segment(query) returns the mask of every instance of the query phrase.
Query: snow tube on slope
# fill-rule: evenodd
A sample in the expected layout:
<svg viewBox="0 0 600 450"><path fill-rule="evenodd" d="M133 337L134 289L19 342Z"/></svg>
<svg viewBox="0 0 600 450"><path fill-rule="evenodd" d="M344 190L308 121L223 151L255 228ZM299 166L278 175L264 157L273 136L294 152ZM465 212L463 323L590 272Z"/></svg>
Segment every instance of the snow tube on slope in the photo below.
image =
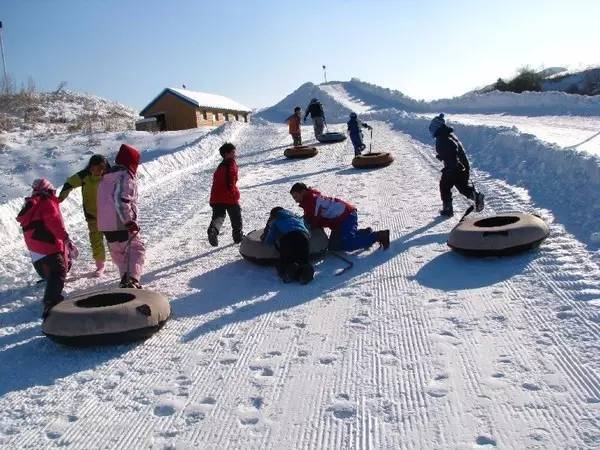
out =
<svg viewBox="0 0 600 450"><path fill-rule="evenodd" d="M352 161L352 165L356 168L371 168L384 167L390 165L394 160L393 156L389 153L385 152L383 153L369 153L361 155L355 156Z"/></svg>
<svg viewBox="0 0 600 450"><path fill-rule="evenodd" d="M346 135L344 133L338 132L327 132L317 137L317 140L321 143L335 143L343 141L346 139Z"/></svg>
<svg viewBox="0 0 600 450"><path fill-rule="evenodd" d="M546 223L539 217L524 213L511 213L489 217L482 219L466 219L462 221L451 231L448 241L448 246L459 252L475 256L498 256L512 254L537 247L549 236L549 229Z"/></svg>
<svg viewBox="0 0 600 450"><path fill-rule="evenodd" d="M42 328L43 333L51 339L62 344L77 346L115 344L129 342L148 338L162 327L170 316L170 306L167 298L161 294L147 290L139 289L126 289L118 288L83 294L67 299L53 307L43 323Z"/></svg>
<svg viewBox="0 0 600 450"><path fill-rule="evenodd" d="M263 265L268 265L275 264L279 258L279 252L274 246L266 245L260 239L264 229L258 229L247 234L242 241L240 247L240 254L246 259L255 263ZM315 258L323 254L327 251L329 241L328 237L322 228L316 228L311 230L310 251L310 257Z"/></svg>
<svg viewBox="0 0 600 450"><path fill-rule="evenodd" d="M284 151L284 155L288 158L298 159L309 158L314 156L319 152L315 147L301 146L297 146L295 147L288 148Z"/></svg>

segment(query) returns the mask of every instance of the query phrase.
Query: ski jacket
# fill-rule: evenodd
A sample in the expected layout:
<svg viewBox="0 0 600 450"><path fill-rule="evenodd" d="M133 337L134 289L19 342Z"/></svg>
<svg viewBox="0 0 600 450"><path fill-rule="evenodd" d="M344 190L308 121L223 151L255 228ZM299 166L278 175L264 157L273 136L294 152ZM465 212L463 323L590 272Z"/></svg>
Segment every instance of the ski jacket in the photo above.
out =
<svg viewBox="0 0 600 450"><path fill-rule="evenodd" d="M85 217L87 221L95 221L97 214L97 188L103 176L94 176L88 169L84 169L68 178L62 188L58 198L61 201L65 199L71 192L75 188L81 187L82 191L82 203Z"/></svg>
<svg viewBox="0 0 600 450"><path fill-rule="evenodd" d="M65 228L57 197L41 194L37 194L25 199L25 204L19 213L16 219L21 225L24 235L25 242L34 262L48 255L59 253L64 254L66 249L66 242L69 238Z"/></svg>
<svg viewBox="0 0 600 450"><path fill-rule="evenodd" d="M211 206L217 204L235 205L239 204L240 194L238 187L237 189L238 173L238 165L234 159L225 159L218 166L213 175L213 182L209 202Z"/></svg>
<svg viewBox="0 0 600 450"><path fill-rule="evenodd" d="M449 172L466 170L467 172L471 169L462 145L457 136L453 132L453 128L443 125L437 132L435 136L436 140L436 158L443 161L445 170Z"/></svg>
<svg viewBox="0 0 600 450"><path fill-rule="evenodd" d="M114 165L103 177L97 188L97 225L99 231L120 231L128 229L126 224L137 222L138 216L138 200L137 183L135 177L127 167L120 165Z"/></svg>
<svg viewBox="0 0 600 450"><path fill-rule="evenodd" d="M301 119L299 115L295 114L293 114L287 118L286 121L289 127L289 134L293 134L292 135L301 133L300 127L300 123Z"/></svg>
<svg viewBox="0 0 600 450"><path fill-rule="evenodd" d="M309 104L309 105L306 110L306 112L304 116L304 120L310 114L311 118L322 117L324 118L324 111L321 103L317 101L317 102Z"/></svg>
<svg viewBox="0 0 600 450"><path fill-rule="evenodd" d="M366 128L371 129L371 127L367 124L362 122L357 118L351 118L347 123L349 133L351 138L354 137L361 137L362 139L362 132L361 128Z"/></svg>
<svg viewBox="0 0 600 450"><path fill-rule="evenodd" d="M304 220L312 227L325 227L333 229L339 227L350 214L357 210L354 206L342 200L332 197L324 196L317 190L309 188L299 206L304 210Z"/></svg>
<svg viewBox="0 0 600 450"><path fill-rule="evenodd" d="M290 232L299 231L303 233L310 238L310 234L302 218L295 215L287 210L283 209L278 211L274 220L269 220L263 233L264 238L263 242L270 245L277 243L282 236Z"/></svg>

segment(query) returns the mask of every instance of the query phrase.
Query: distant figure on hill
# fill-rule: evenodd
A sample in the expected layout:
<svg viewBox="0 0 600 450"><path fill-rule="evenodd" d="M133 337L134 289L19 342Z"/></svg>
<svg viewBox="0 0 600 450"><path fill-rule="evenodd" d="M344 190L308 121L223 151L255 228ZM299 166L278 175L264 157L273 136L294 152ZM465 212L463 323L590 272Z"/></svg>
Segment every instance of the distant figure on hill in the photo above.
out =
<svg viewBox="0 0 600 450"><path fill-rule="evenodd" d="M81 187L83 211L87 223L89 234L89 238L92 250L92 254L96 267L95 275L99 276L103 274L105 267L105 251L103 235L98 229L97 224L97 189L100 182L105 171L110 167L106 157L99 154L95 154L90 159L85 169L78 172L67 179L61 190L58 198L60 203L64 201L73 189Z"/></svg>
<svg viewBox="0 0 600 450"><path fill-rule="evenodd" d="M294 109L294 113L285 120L289 127L289 133L293 139L293 146L301 146L302 144L301 130L300 126L301 118L301 109L298 105Z"/></svg>
<svg viewBox="0 0 600 450"><path fill-rule="evenodd" d="M313 98L310 102L306 110L303 121L306 122L306 117L310 114L313 124L315 138L318 139L323 133L325 122L325 117L323 107L317 98Z"/></svg>
<svg viewBox="0 0 600 450"><path fill-rule="evenodd" d="M444 163L442 174L440 181L440 193L443 204L443 208L439 213L444 216L453 216L452 187L456 187L461 194L475 202L475 209L478 213L484 209L484 194L475 191L474 187L469 185L470 170L470 166L462 145L457 136L453 133L453 129L446 125L443 113L435 117L431 122L429 126L430 135L436 140L436 158Z"/></svg>
<svg viewBox="0 0 600 450"><path fill-rule="evenodd" d="M363 141L363 137L362 128L366 128L372 130L371 126L359 120L356 113L352 112L350 115L350 120L347 122L348 130L352 144L353 144L355 156L359 156L366 147Z"/></svg>

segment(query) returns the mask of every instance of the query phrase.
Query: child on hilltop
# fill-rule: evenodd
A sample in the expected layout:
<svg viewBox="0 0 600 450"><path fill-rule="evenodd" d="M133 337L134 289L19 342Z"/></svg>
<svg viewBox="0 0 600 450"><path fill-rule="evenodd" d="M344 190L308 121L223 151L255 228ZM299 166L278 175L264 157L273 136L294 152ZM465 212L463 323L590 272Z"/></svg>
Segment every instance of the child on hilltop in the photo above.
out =
<svg viewBox="0 0 600 450"><path fill-rule="evenodd" d="M43 298L43 309L42 318L46 319L52 307L64 300L62 293L67 273L71 266L71 260L77 257L78 251L70 240L65 228L54 186L47 179L36 179L32 185L32 195L25 199L25 204L16 218L22 228L26 245L30 252L33 265L40 277L46 281L46 286Z"/></svg>
<svg viewBox="0 0 600 450"><path fill-rule="evenodd" d="M332 230L329 242L329 250L351 251L363 248L368 248L376 242L385 250L389 248L390 242L390 234L389 230L374 231L370 228L358 229L358 219L356 207L342 200L336 198L323 196L318 190L308 187L303 183L295 183L291 188L290 193L294 199L304 211L304 221L312 227L326 227Z"/></svg>
<svg viewBox="0 0 600 450"><path fill-rule="evenodd" d="M241 208L239 203L240 197L240 193L237 187L238 175L238 166L236 162L236 147L231 143L225 143L218 149L223 159L213 174L213 182L209 202L213 211L212 215L212 219L208 228L208 239L210 244L215 247L218 246L218 236L226 214L229 215L232 228L232 235L234 243L240 243L243 238Z"/></svg>
<svg viewBox="0 0 600 450"><path fill-rule="evenodd" d="M301 130L300 126L301 120L301 108L298 106L294 108L294 113L285 120L289 127L289 133L293 139L293 146L302 146Z"/></svg>
<svg viewBox="0 0 600 450"><path fill-rule="evenodd" d="M302 218L295 215L291 212L281 207L276 207L271 210L268 222L260 239L267 244L274 245L278 249L280 256L277 265L277 270L278 274L285 284L295 280L303 284L309 283L314 278L314 269L309 261L310 233L305 224Z"/></svg>
<svg viewBox="0 0 600 450"><path fill-rule="evenodd" d="M105 252L103 234L98 230L97 223L97 189L100 182L105 171L110 167L106 157L99 154L94 154L90 159L85 169L80 171L68 178L62 188L58 197L59 202L63 202L71 192L75 188L81 187L83 211L87 223L92 254L96 267L95 275L99 276L103 274L105 267Z"/></svg>
<svg viewBox="0 0 600 450"><path fill-rule="evenodd" d="M352 112L350 115L350 119L347 123L349 135L352 143L354 147L355 156L359 156L366 146L363 142L363 137L362 128L366 128L372 130L371 126L359 120L356 113Z"/></svg>
<svg viewBox="0 0 600 450"><path fill-rule="evenodd" d="M461 194L475 202L475 209L478 213L484 209L484 194L475 191L474 187L469 185L470 170L470 166L462 145L457 136L453 133L453 129L446 125L443 113L435 117L431 122L429 126L430 135L436 140L436 158L444 163L442 174L439 185L441 198L443 203L443 208L439 214L448 217L453 217L452 187L456 187Z"/></svg>
<svg viewBox="0 0 600 450"><path fill-rule="evenodd" d="M125 288L142 288L140 283L145 257L145 247L140 237L138 221L138 194L136 174L140 161L140 152L135 148L126 144L122 144L115 158L115 165L106 172L98 186L97 197L97 219L98 229L103 232L107 241L113 263L117 265L121 276L120 287Z"/></svg>

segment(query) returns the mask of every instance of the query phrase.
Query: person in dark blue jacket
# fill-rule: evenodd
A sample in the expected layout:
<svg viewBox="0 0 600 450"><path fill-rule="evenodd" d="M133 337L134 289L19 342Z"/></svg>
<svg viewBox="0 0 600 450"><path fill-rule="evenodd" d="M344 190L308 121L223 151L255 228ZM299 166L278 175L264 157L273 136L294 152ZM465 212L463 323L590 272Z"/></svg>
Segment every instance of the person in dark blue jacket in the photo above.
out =
<svg viewBox="0 0 600 450"><path fill-rule="evenodd" d="M271 210L269 218L261 239L265 244L274 245L279 250L280 256L277 266L278 274L285 283L293 281L299 281L303 284L306 284L312 280L314 276L314 269L309 260L309 255L310 233L302 218L295 215L291 212L281 207L276 207Z"/></svg>
<svg viewBox="0 0 600 450"><path fill-rule="evenodd" d="M453 133L453 129L446 125L443 113L435 117L431 122L429 126L430 135L436 140L436 158L444 163L442 174L440 181L440 191L443 207L439 214L449 217L453 215L452 194L452 187L456 187L461 194L475 202L475 209L478 213L484 209L484 194L476 191L473 186L469 185L470 170L470 166L462 145L457 136Z"/></svg>
<svg viewBox="0 0 600 450"><path fill-rule="evenodd" d="M350 115L350 119L347 123L349 135L352 143L354 147L355 156L359 156L366 146L363 142L363 137L362 128L366 128L372 130L371 126L359 120L356 113L352 112Z"/></svg>

